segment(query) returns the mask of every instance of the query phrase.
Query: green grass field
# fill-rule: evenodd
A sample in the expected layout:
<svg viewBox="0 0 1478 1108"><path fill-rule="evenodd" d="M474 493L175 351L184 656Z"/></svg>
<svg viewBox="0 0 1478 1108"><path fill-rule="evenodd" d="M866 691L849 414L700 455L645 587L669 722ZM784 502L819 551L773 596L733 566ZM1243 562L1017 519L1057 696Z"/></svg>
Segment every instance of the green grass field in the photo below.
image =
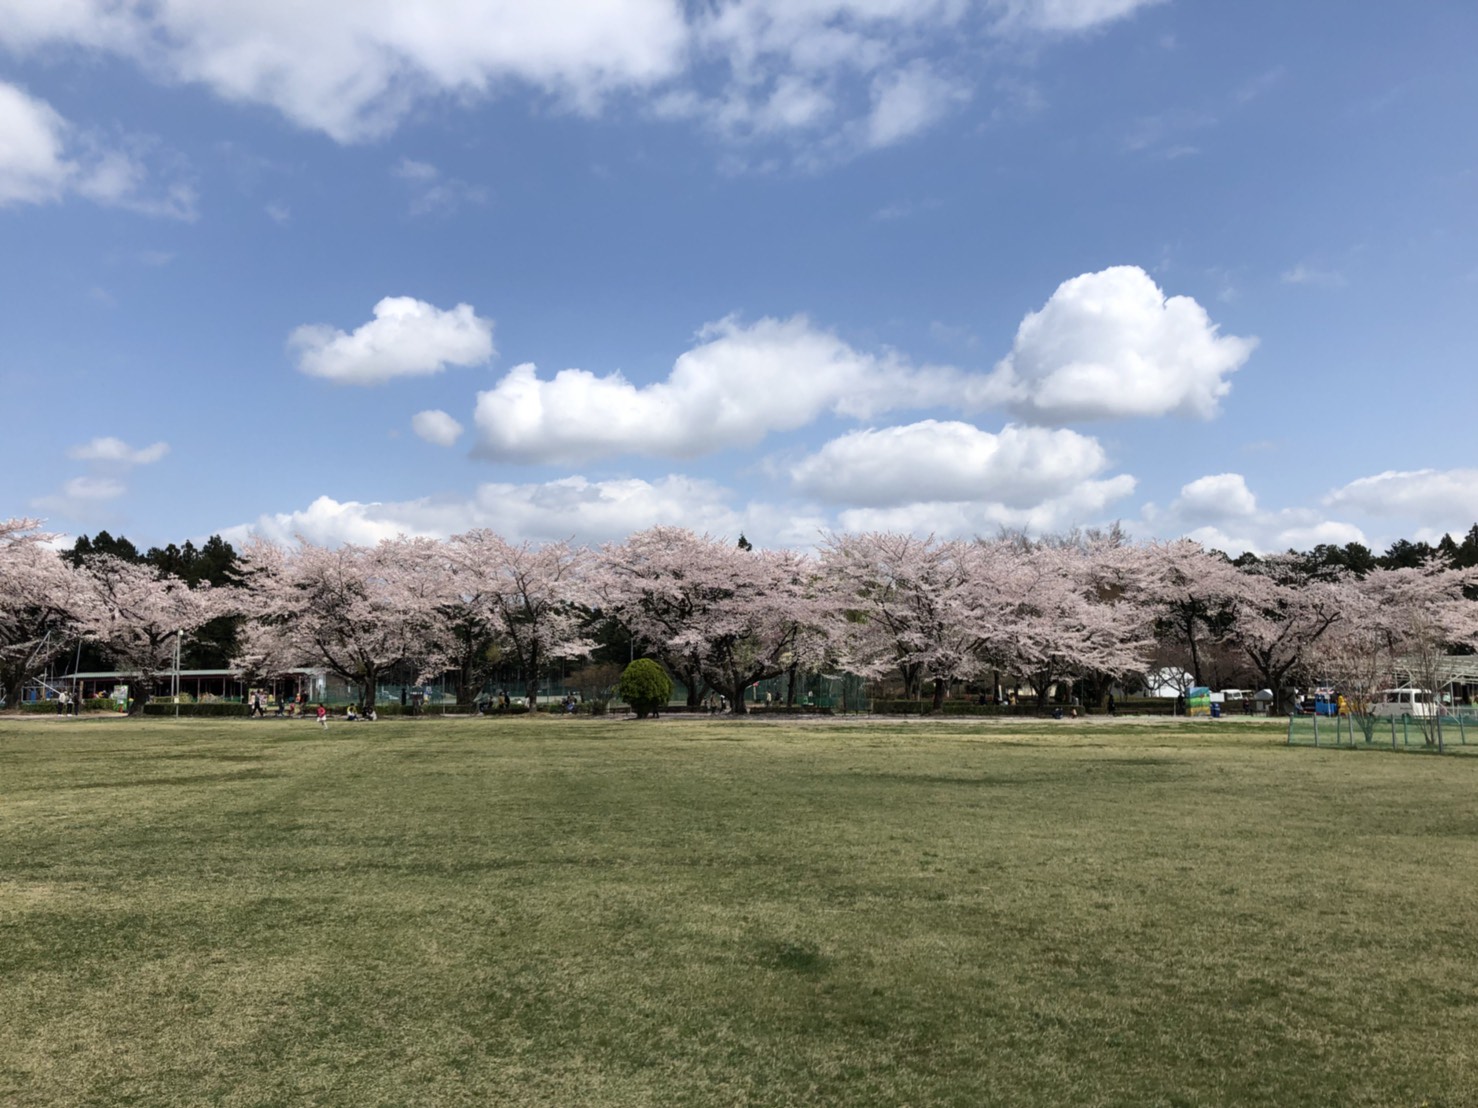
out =
<svg viewBox="0 0 1478 1108"><path fill-rule="evenodd" d="M1282 723L830 724L791 726L722 721L411 721L317 727L309 722L3 721L0 732L0 1105L46 1105L914 1105L1478 1105L1478 760L1284 747Z"/></svg>

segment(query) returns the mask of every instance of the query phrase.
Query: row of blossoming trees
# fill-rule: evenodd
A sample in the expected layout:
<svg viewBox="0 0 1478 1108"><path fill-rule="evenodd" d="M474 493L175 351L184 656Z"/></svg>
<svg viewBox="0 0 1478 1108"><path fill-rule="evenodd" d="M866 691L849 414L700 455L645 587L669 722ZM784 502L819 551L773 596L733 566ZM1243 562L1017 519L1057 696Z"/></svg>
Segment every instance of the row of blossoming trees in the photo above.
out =
<svg viewBox="0 0 1478 1108"><path fill-rule="evenodd" d="M440 540L401 537L372 546L252 543L242 555L238 585L194 588L158 568L103 554L70 561L54 552L34 519L0 522L0 676L7 702L83 639L100 645L118 669L146 679L168 672L180 638L225 615L241 618L236 666L262 679L300 667L324 668L363 690L366 699L391 669L429 675L456 671L467 690L480 686L488 657L501 657L527 674L533 696L541 673L618 636L638 653L656 658L698 698L706 687L725 694L736 713L745 711L744 690L761 679L836 669L899 680L908 694L941 702L953 685L985 678L1031 688L1041 703L1066 681L1097 690L1143 675L1159 658L1184 657L1197 678L1207 651L1235 649L1261 684L1279 693L1315 678L1332 680L1357 698L1395 682L1398 671L1428 663L1478 642L1478 572L1433 559L1415 567L1350 571L1292 554L1235 564L1193 542L1134 543L1115 531L1036 539L1014 534L975 540L944 540L884 532L827 535L814 554L762 549L661 526L594 549L569 543L516 544L483 529Z"/></svg>

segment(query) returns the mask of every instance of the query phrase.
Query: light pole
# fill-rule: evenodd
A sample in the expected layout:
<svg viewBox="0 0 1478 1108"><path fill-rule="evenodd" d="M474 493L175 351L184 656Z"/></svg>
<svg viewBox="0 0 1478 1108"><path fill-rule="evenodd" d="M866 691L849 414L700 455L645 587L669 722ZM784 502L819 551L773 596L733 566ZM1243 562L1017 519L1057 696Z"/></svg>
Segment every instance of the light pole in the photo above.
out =
<svg viewBox="0 0 1478 1108"><path fill-rule="evenodd" d="M180 656L183 633L182 629L177 631L174 665L174 718L179 719L179 693L180 671Z"/></svg>

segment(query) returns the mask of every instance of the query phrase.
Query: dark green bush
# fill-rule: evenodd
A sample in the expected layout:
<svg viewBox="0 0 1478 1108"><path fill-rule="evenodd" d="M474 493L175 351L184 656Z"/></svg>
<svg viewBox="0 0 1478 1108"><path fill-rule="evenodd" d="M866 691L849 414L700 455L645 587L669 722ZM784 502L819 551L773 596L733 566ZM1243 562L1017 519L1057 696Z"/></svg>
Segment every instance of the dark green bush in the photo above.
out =
<svg viewBox="0 0 1478 1108"><path fill-rule="evenodd" d="M665 707L672 695L673 684L671 679L658 663L647 657L632 661L622 673L618 686L618 696L635 711L639 719L644 719L653 712Z"/></svg>
<svg viewBox="0 0 1478 1108"><path fill-rule="evenodd" d="M102 711L117 712L121 707L120 703L110 698L86 698L79 702L80 712L89 713ZM57 701L53 700L23 701L19 707L22 712L30 714L57 714Z"/></svg>
<svg viewBox="0 0 1478 1108"><path fill-rule="evenodd" d="M149 716L207 717L218 718L246 718L249 714L249 705L245 703L222 701L198 703L181 703L177 705L169 700L152 700L142 707L142 714Z"/></svg>

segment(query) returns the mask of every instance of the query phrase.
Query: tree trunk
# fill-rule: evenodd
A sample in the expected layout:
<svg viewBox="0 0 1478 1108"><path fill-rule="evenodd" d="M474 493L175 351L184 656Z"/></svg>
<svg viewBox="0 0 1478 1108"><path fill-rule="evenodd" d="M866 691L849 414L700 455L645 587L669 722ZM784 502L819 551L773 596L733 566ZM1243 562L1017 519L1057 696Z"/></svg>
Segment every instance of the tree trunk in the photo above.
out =
<svg viewBox="0 0 1478 1108"><path fill-rule="evenodd" d="M1032 680L1038 709L1045 711L1048 705L1048 700L1052 682L1050 670L1044 670Z"/></svg>
<svg viewBox="0 0 1478 1108"><path fill-rule="evenodd" d="M747 706L744 695L748 684L747 680L743 678L737 678L732 686L730 694L730 710L732 715L741 716L747 714Z"/></svg>
<svg viewBox="0 0 1478 1108"><path fill-rule="evenodd" d="M941 711L943 707L947 685L946 679L942 678L935 678L934 681L932 706L934 711Z"/></svg>
<svg viewBox="0 0 1478 1108"><path fill-rule="evenodd" d="M19 710L24 687L24 680L23 675L10 673L0 674L0 696L6 709L13 710Z"/></svg>
<svg viewBox="0 0 1478 1108"><path fill-rule="evenodd" d="M798 662L793 661L788 668L788 676L786 700L786 705L787 709L795 709L796 682L798 673Z"/></svg>

